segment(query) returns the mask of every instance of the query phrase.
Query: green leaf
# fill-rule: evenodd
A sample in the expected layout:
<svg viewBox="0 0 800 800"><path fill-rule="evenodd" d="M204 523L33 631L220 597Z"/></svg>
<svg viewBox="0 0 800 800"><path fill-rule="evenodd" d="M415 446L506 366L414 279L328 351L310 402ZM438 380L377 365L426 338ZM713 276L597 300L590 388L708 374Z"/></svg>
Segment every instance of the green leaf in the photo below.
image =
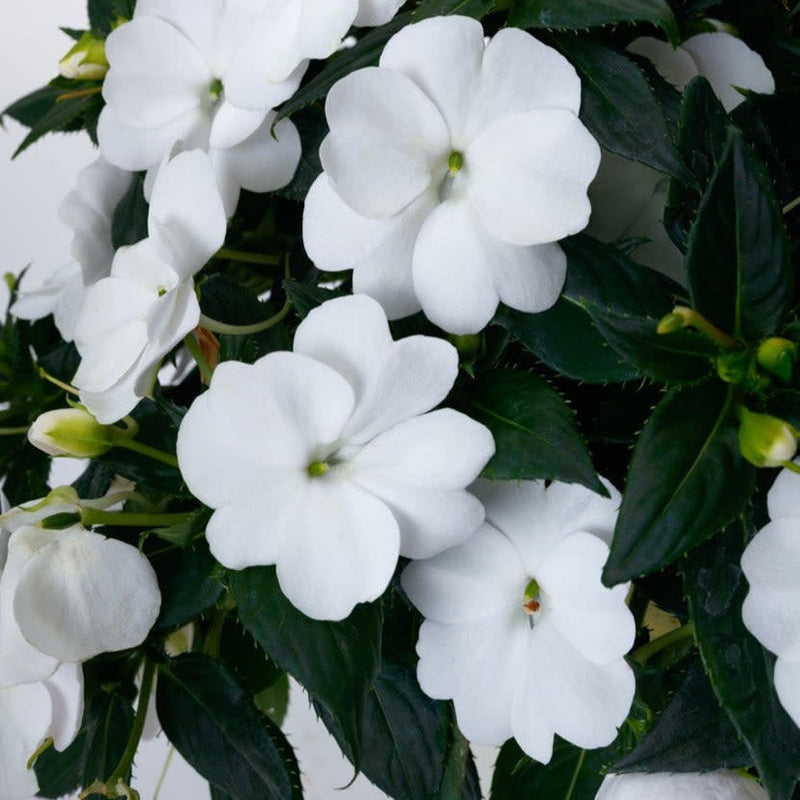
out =
<svg viewBox="0 0 800 800"><path fill-rule="evenodd" d="M237 603L242 623L274 662L300 682L318 704L324 707L340 726L355 763L359 766L362 745L360 722L367 696L380 667L382 611L379 603L359 604L347 619L339 622L327 622L310 619L295 608L281 592L274 567L258 567L230 573L230 588Z"/></svg>
<svg viewBox="0 0 800 800"><path fill-rule="evenodd" d="M625 22L649 22L662 28L675 47L681 42L677 22L668 4L663 0L517 0L509 16L508 24L519 27L582 29Z"/></svg>
<svg viewBox="0 0 800 800"><path fill-rule="evenodd" d="M727 714L722 710L699 660L695 660L684 680L654 725L639 742L634 750L615 763L611 771L616 773L629 772L703 772L726 768L739 768L749 766L752 761L749 752L740 739Z"/></svg>
<svg viewBox="0 0 800 800"><path fill-rule="evenodd" d="M700 205L696 220L690 234L687 255L687 273L694 307L724 331L752 342L773 332L784 318L791 304L794 284L788 237L783 222L781 209L766 170L735 128L730 126L725 150Z"/></svg>
<svg viewBox="0 0 800 800"><path fill-rule="evenodd" d="M345 292L339 289L329 289L289 279L283 280L283 286L295 312L300 319L304 319L310 311L329 299L344 296Z"/></svg>
<svg viewBox="0 0 800 800"><path fill-rule="evenodd" d="M201 653L187 653L161 667L157 687L157 706L159 719L167 736L181 754L197 772L235 800L300 800L302 796L298 766L291 747L277 726L255 707L251 698L220 663Z"/></svg>
<svg viewBox="0 0 800 800"><path fill-rule="evenodd" d="M491 11L495 4L495 0L422 0L414 13L414 21L436 16L454 14L469 16L480 19Z"/></svg>
<svg viewBox="0 0 800 800"><path fill-rule="evenodd" d="M800 732L783 708L774 691L773 680L774 659L746 629L741 617L741 605L749 589L740 567L741 556L748 537L743 526L738 520L719 536L696 550L684 564L685 590L700 652L717 697L748 747L771 800L790 800L800 769Z"/></svg>
<svg viewBox="0 0 800 800"><path fill-rule="evenodd" d="M147 223L149 211L149 206L144 196L144 173L134 174L129 187L113 212L111 234L112 245L116 249L125 245L132 245L149 236Z"/></svg>
<svg viewBox="0 0 800 800"><path fill-rule="evenodd" d="M304 202L310 188L313 183L322 171L322 167L319 155L319 149L322 141L328 132L328 127L324 112L319 106L312 106L295 113L292 119L300 134L302 147L302 154L299 164L292 180L288 185L280 189L276 193L297 202Z"/></svg>
<svg viewBox="0 0 800 800"><path fill-rule="evenodd" d="M104 36L111 32L118 18L129 19L133 17L133 0L88 0L88 15L92 32L100 36Z"/></svg>
<svg viewBox="0 0 800 800"><path fill-rule="evenodd" d="M548 365L563 375L587 382L621 382L642 375L641 368L626 361L609 345L595 323L595 319L607 314L658 319L673 308L673 285L662 276L634 262L613 245L604 244L587 236L576 236L562 242L568 261L567 279L561 298L551 310L536 314L527 314L501 307L493 322L506 328L528 349Z"/></svg>
<svg viewBox="0 0 800 800"><path fill-rule="evenodd" d="M583 750L556 737L553 754L549 764L542 764L533 760L524 753L513 739L508 740L499 752L493 776L490 796L491 800L519 800L523 798L539 798L549 800L593 800L603 779L602 769L613 760L616 749L615 743L606 748L591 750Z"/></svg>
<svg viewBox="0 0 800 800"><path fill-rule="evenodd" d="M188 519L165 528L152 529L151 534L157 536L161 539L182 548L188 547L192 542L203 534L212 510L206 508L202 508L194 512Z"/></svg>
<svg viewBox="0 0 800 800"><path fill-rule="evenodd" d="M664 224L670 236L682 250L686 249L689 233L701 199L713 175L724 150L727 136L728 115L707 80L701 76L690 81L685 90L680 110L678 134L678 150L697 181L693 186L676 180L670 182L664 214Z"/></svg>
<svg viewBox="0 0 800 800"><path fill-rule="evenodd" d="M603 147L622 156L645 164L661 172L677 177L690 184L694 182L672 140L664 113L642 71L625 55L595 42L573 36L562 36L557 39L557 46L576 68L582 81L581 119Z"/></svg>
<svg viewBox="0 0 800 800"><path fill-rule="evenodd" d="M711 536L731 521L747 502L753 490L755 469L738 453L738 426L732 407L732 389L719 381L711 381L700 385L673 390L666 394L645 426L635 447L609 557L602 576L606 585L613 585L659 569Z"/></svg>
<svg viewBox="0 0 800 800"><path fill-rule="evenodd" d="M397 16L385 25L373 29L366 33L353 47L342 50L330 57L321 71L306 84L299 89L281 108L275 120L275 124L284 118L291 116L301 109L324 98L332 86L339 80L357 69L376 65L387 41L397 32L411 21L411 13L405 13Z"/></svg>
<svg viewBox="0 0 800 800"><path fill-rule="evenodd" d="M103 780L109 776L118 763L125 749L133 723L134 713L130 703L123 695L115 692L99 691L87 700L79 733L73 742L62 753L50 748L37 759L35 769L40 788L40 796L54 798L73 794L77 788L88 786L96 780Z"/></svg>
<svg viewBox="0 0 800 800"><path fill-rule="evenodd" d="M660 381L670 382L681 381L694 381L708 375L713 365L713 360L718 353L718 348L698 332L686 329L667 334L656 333L659 318L617 314L611 311L592 309L591 316L601 334L617 353L639 369L642 373Z"/></svg>
<svg viewBox="0 0 800 800"><path fill-rule="evenodd" d="M484 374L471 387L464 409L470 416L487 426L494 436L497 451L482 473L486 478L503 480L542 479L579 483L600 494L607 494L594 469L589 452L570 410L563 398L544 380L531 373L503 369Z"/></svg>
<svg viewBox="0 0 800 800"><path fill-rule="evenodd" d="M359 770L377 786L395 800L432 800L437 797L443 780L450 746L451 715L448 704L430 699L419 689L413 666L385 660L366 699L359 722L362 743L360 757L356 757L335 721L321 708L321 717L339 743L343 751Z"/></svg>

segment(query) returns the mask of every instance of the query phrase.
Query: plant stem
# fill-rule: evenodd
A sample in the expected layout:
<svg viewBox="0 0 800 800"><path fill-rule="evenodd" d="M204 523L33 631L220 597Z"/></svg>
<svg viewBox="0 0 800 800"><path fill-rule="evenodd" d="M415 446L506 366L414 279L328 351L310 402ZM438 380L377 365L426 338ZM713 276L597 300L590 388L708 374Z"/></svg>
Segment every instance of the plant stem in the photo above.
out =
<svg viewBox="0 0 800 800"><path fill-rule="evenodd" d="M0 436L8 436L28 434L29 426L18 426L20 427L0 428Z"/></svg>
<svg viewBox="0 0 800 800"><path fill-rule="evenodd" d="M251 253L222 247L216 252L215 257L244 263L271 266L275 266L281 264L281 257L279 256L265 254Z"/></svg>
<svg viewBox="0 0 800 800"><path fill-rule="evenodd" d="M45 369L40 366L38 370L40 376L51 383L62 389L68 393L75 395L79 394L78 390L74 387L56 378L48 373Z"/></svg>
<svg viewBox="0 0 800 800"><path fill-rule="evenodd" d="M194 334L191 331L184 339L184 344L187 348L194 359L197 365L204 383L207 385L211 379L213 371L199 343Z"/></svg>
<svg viewBox="0 0 800 800"><path fill-rule="evenodd" d="M685 306L676 306L671 313L665 316L660 322L657 328L657 333L662 334L684 327L692 327L722 348L728 350L736 350L741 349L740 343L734 338L721 330L703 316L693 309Z"/></svg>
<svg viewBox="0 0 800 800"><path fill-rule="evenodd" d="M125 750L119 762L106 783L107 787L113 790L118 781L125 781L131 770L145 724L150 695L154 684L156 665L151 659L146 659L144 667L137 708L133 724Z"/></svg>
<svg viewBox="0 0 800 800"><path fill-rule="evenodd" d="M68 92L58 95L55 100L56 103L63 102L68 100L81 98L98 94L102 91L102 85L90 88Z"/></svg>
<svg viewBox="0 0 800 800"><path fill-rule="evenodd" d="M83 507L81 513L81 520L84 525L104 525L134 527L154 527L169 526L186 520L191 516L191 512L154 513L140 512L115 512Z"/></svg>
<svg viewBox="0 0 800 800"><path fill-rule="evenodd" d="M178 467L178 461L176 456L131 438L120 431L116 431L112 428L109 432L112 443L116 446L136 452L173 467Z"/></svg>
<svg viewBox="0 0 800 800"><path fill-rule="evenodd" d="M164 782L175 752L175 748L174 745L170 745L167 756L166 758L153 794L153 800L157 800L163 787Z"/></svg>
<svg viewBox="0 0 800 800"><path fill-rule="evenodd" d="M631 658L643 665L651 658L670 646L681 642L694 636L693 622L688 622L680 627L644 644L632 653Z"/></svg>
<svg viewBox="0 0 800 800"><path fill-rule="evenodd" d="M800 466L791 461L786 461L781 464L782 467L791 471L795 473L800 474Z"/></svg>
<svg viewBox="0 0 800 800"><path fill-rule="evenodd" d="M256 334L267 330L273 327L282 321L288 314L291 308L291 302L287 299L280 311L268 319L261 322L244 325L236 325L220 322L201 314L200 325L210 331L217 334L240 335L247 335Z"/></svg>
<svg viewBox="0 0 800 800"><path fill-rule="evenodd" d="M800 195L787 204L782 210L782 214L785 215L789 213L797 207L800 206ZM800 6L797 7L800 8Z"/></svg>

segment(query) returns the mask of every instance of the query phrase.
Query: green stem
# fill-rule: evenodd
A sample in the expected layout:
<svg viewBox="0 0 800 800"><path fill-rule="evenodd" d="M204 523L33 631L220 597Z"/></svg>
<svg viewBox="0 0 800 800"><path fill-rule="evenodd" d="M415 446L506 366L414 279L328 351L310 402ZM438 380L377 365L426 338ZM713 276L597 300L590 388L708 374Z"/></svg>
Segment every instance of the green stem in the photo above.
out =
<svg viewBox="0 0 800 800"><path fill-rule="evenodd" d="M267 330L273 327L282 321L288 314L291 308L291 302L287 299L280 311L273 316L261 322L245 325L236 325L220 322L201 314L200 325L213 333L233 335L247 335L256 334Z"/></svg>
<svg viewBox="0 0 800 800"><path fill-rule="evenodd" d="M662 334L668 333L684 327L692 327L723 349L728 350L736 350L741 349L740 343L733 337L719 329L703 316L693 309L683 306L677 306L660 321L657 327L657 333Z"/></svg>
<svg viewBox="0 0 800 800"><path fill-rule="evenodd" d="M800 195L787 204L782 210L782 214L785 215L789 213L797 207L800 206Z"/></svg>
<svg viewBox="0 0 800 800"><path fill-rule="evenodd" d="M782 462L781 466L795 473L800 474L800 466L791 461Z"/></svg>
<svg viewBox="0 0 800 800"><path fill-rule="evenodd" d="M631 658L641 664L645 664L649 659L671 646L693 637L694 633L693 622L688 622L680 627L644 644L632 653Z"/></svg>
<svg viewBox="0 0 800 800"><path fill-rule="evenodd" d="M79 393L77 389L69 384L66 383L49 374L45 369L40 366L38 369L39 375L46 380L69 393L77 396Z"/></svg>
<svg viewBox="0 0 800 800"><path fill-rule="evenodd" d="M55 98L55 102L58 103L70 100L99 94L102 90L102 85L90 88L63 93L59 95Z"/></svg>
<svg viewBox="0 0 800 800"><path fill-rule="evenodd" d="M84 525L105 525L143 528L169 526L186 520L191 516L191 512L157 513L135 512L115 512L83 507L81 513L81 520Z"/></svg>
<svg viewBox="0 0 800 800"><path fill-rule="evenodd" d="M220 652L222 631L229 608L218 605L213 612L209 628L204 641L203 652L207 655L214 657L218 657Z"/></svg>
<svg viewBox="0 0 800 800"><path fill-rule="evenodd" d="M153 794L153 800L157 800L163 787L164 782L175 752L175 748L174 745L170 745L167 756L166 758Z"/></svg>
<svg viewBox="0 0 800 800"><path fill-rule="evenodd" d="M176 456L143 443L137 440L131 438L121 431L115 431L112 427L109 431L110 438L114 446L121 447L136 452L173 467L178 467L178 461Z"/></svg>
<svg viewBox="0 0 800 800"><path fill-rule="evenodd" d="M208 384L211 379L213 371L197 339L194 334L190 332L184 339L184 344L187 348L194 359L197 365L204 383Z"/></svg>
<svg viewBox="0 0 800 800"><path fill-rule="evenodd" d="M216 252L215 257L222 259L226 259L242 263L271 266L275 266L281 264L281 257L273 255L251 253L223 247Z"/></svg>
<svg viewBox="0 0 800 800"><path fill-rule="evenodd" d="M107 787L113 789L119 781L125 781L132 768L133 763L139 744L145 724L150 695L154 684L156 666L153 661L146 658L145 662L139 695L139 699L133 724L125 750L119 762L106 783Z"/></svg>
<svg viewBox="0 0 800 800"><path fill-rule="evenodd" d="M0 428L0 436L8 436L28 434L29 426L18 426L20 427Z"/></svg>

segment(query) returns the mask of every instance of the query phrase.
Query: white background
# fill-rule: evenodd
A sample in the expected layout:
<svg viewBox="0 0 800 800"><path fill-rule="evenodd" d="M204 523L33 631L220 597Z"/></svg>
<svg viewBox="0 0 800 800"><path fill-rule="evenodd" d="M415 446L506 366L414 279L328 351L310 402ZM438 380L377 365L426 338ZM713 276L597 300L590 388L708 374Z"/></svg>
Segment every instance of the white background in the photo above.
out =
<svg viewBox="0 0 800 800"><path fill-rule="evenodd" d="M69 259L70 231L57 220L57 208L64 195L72 189L77 171L94 159L93 147L85 134L49 135L11 162L10 157L25 134L25 129L8 119L4 130L0 130L0 272L18 272L30 262L29 285L37 284ZM85 0L26 0L5 9L3 43L0 52L0 108L43 84L56 75L58 61L72 43L57 27L85 28L86 22ZM317 721L302 690L293 685L289 712L284 728L298 755L307 800L378 800L386 796L361 776L347 788L354 772L322 725ZM169 749L164 735L142 745L137 761L134 784L144 800L151 798ZM209 797L206 783L175 754L159 797L163 800L202 799ZM486 747L480 752L481 772L485 778L495 751ZM4 285L0 285L0 305L4 308L7 296Z"/></svg>

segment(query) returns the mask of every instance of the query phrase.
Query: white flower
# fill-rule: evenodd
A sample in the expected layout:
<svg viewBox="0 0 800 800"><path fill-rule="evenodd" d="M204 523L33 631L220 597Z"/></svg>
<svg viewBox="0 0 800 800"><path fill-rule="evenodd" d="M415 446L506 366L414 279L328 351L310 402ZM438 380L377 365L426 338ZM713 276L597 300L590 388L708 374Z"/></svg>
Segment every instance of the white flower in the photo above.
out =
<svg viewBox="0 0 800 800"><path fill-rule="evenodd" d="M766 648L777 655L774 676L775 688L779 699L796 724L800 726L800 540L797 535L800 528L800 476L784 468L777 477L767 496L768 513L771 521L756 534L743 553L741 566L751 588L742 606L742 615L745 626Z"/></svg>
<svg viewBox="0 0 800 800"><path fill-rule="evenodd" d="M75 232L71 246L72 261L58 269L37 289L22 288L10 312L21 319L36 320L53 313L56 326L66 342L73 339L75 323L83 300L85 289L110 273L114 252L112 241L112 225L114 210L131 185L132 175L98 158L78 173L76 188L67 194L59 208L60 219Z"/></svg>
<svg viewBox="0 0 800 800"><path fill-rule="evenodd" d="M226 228L226 216L217 190L211 161L203 151L195 150L181 153L162 165L154 183L148 218L149 237L132 246L120 248L114 260L111 275L91 287L87 293L75 329L75 344L83 360L72 382L80 389L81 400L101 424L111 423L126 415L151 388L161 359L198 323L200 311L191 278L223 244Z"/></svg>
<svg viewBox="0 0 800 800"><path fill-rule="evenodd" d="M29 428L27 436L30 443L49 455L82 458L92 458L107 452L113 445L108 428L98 423L93 416L83 408L72 408L50 410L39 415Z"/></svg>
<svg viewBox="0 0 800 800"><path fill-rule="evenodd" d="M87 530L79 523L62 530L50 530L32 525L22 526L10 534L3 532L7 542L7 557L0 576L0 687L44 680L52 675L62 662L79 663L101 653L122 650L141 644L158 616L161 598L155 574L147 558L131 545Z"/></svg>
<svg viewBox="0 0 800 800"><path fill-rule="evenodd" d="M486 326L500 301L527 312L542 311L556 302L565 278L565 256L555 241L586 226L590 210L586 190L598 167L599 147L577 118L581 87L575 71L562 56L519 29L503 29L485 46L482 26L472 18L435 17L404 28L387 43L378 67L354 71L329 91L325 110L331 130L319 150L324 172L313 185L306 200L303 236L310 257L323 270L353 269L354 290L376 297L391 319L423 310L434 323L453 333L474 333Z"/></svg>
<svg viewBox="0 0 800 800"><path fill-rule="evenodd" d="M669 182L666 176L647 166L633 162L604 150L597 176L589 191L592 204L592 216L587 232L605 242L620 238L645 238L651 240L637 248L635 257L638 262L664 273L681 283L685 283L684 257L668 236L663 224L663 216ZM706 78L728 112L746 99L735 87L772 95L775 89L774 79L759 54L750 49L743 41L725 32L695 34L676 49L666 42L650 37L637 38L629 46L627 50L650 60L664 79L682 91L691 80L699 75Z"/></svg>
<svg viewBox="0 0 800 800"><path fill-rule="evenodd" d="M129 170L151 169L170 153L177 142L183 149L200 148L209 150L228 216L234 212L241 187L258 193L276 189L289 183L299 162L301 147L298 132L289 120L281 121L272 132L275 115L272 109L292 95L297 88L307 65L297 59L291 69L274 82L263 71L253 72L248 54L256 47L267 43L258 41L259 20L263 10L276 4L270 0L171 0L139 0L132 21L115 29L106 40L106 54L110 67L102 88L106 104L97 126L100 151L111 162Z"/></svg>
<svg viewBox="0 0 800 800"><path fill-rule="evenodd" d="M223 565L235 569L276 563L280 586L291 602L307 615L320 619L343 619L358 602L374 600L386 589L400 554L423 558L464 540L483 521L483 506L463 488L475 478L495 450L491 435L485 427L452 409L429 411L445 398L457 375L457 353L450 343L433 337L413 336L394 342L379 304L364 295L331 300L311 312L297 329L293 352L274 352L249 365L226 361L216 368L208 391L196 399L180 426L177 448L181 471L191 492L215 511L206 529L211 551Z"/></svg>
<svg viewBox="0 0 800 800"><path fill-rule="evenodd" d="M612 499L602 498L584 487L553 482L547 489L543 482L480 482L473 488L485 504L487 522L463 544L425 561L411 562L402 575L402 586L425 617L417 643L419 684L433 698L454 700L458 725L466 737L477 743L500 744L513 735L523 750L540 762L550 761L554 733L584 749L610 744L628 713L635 689L633 673L623 657L633 643L636 625L625 603L626 585L604 588L600 578L619 504L619 493L607 484Z"/></svg>
<svg viewBox="0 0 800 800"><path fill-rule="evenodd" d="M0 799L5 800L25 800L39 790L35 772L27 767L27 762L47 737L52 737L56 750L63 751L78 734L83 712L83 677L81 667L75 664L63 664L48 678L41 681L0 688Z"/></svg>
<svg viewBox="0 0 800 800"><path fill-rule="evenodd" d="M705 773L634 773L618 775L607 775L594 800L640 800L645 797L649 800L675 800L680 797L686 800L768 800L768 795L755 779L741 775L731 770L721 770Z"/></svg>
<svg viewBox="0 0 800 800"><path fill-rule="evenodd" d="M358 12L353 22L355 26L375 26L382 25L392 19L401 5L403 5L404 0L359 0Z"/></svg>

